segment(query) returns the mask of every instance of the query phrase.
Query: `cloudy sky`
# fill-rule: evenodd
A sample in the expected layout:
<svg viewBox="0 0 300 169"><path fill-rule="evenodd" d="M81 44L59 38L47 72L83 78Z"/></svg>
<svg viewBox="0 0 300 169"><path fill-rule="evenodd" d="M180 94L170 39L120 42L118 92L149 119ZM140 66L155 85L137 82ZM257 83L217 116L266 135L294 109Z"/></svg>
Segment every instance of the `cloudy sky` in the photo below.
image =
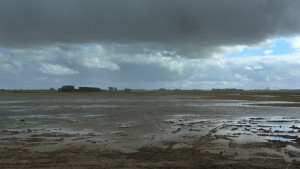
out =
<svg viewBox="0 0 300 169"><path fill-rule="evenodd" d="M300 88L300 0L294 0L127 0L0 0L0 88L13 89L37 89L55 87L70 84L77 86L94 86L102 88L113 86L120 88L133 88L156 89L162 87L172 89L178 88L185 89L238 88L250 89L265 88L277 89L286 88Z"/></svg>

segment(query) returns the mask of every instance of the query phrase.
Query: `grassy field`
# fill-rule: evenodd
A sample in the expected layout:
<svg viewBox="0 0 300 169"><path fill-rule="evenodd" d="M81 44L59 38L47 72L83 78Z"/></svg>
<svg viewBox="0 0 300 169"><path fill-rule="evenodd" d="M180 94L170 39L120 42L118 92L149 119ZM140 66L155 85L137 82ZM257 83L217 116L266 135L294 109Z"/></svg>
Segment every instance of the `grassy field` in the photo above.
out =
<svg viewBox="0 0 300 169"><path fill-rule="evenodd" d="M168 96L187 99L188 98L192 99L199 98L207 99L226 100L236 100L259 101L275 101L290 102L294 103L270 104L258 104L262 106L268 105L283 106L293 106L300 107L300 91L250 91L228 92L222 92L200 91L165 91L161 92L155 91L150 91L148 92L92 92L88 93L76 92L0 92L0 97L16 96L20 97L33 96L41 97L60 96L68 96L72 95L77 96L91 96L116 97L137 96L135 97L143 96L143 97Z"/></svg>

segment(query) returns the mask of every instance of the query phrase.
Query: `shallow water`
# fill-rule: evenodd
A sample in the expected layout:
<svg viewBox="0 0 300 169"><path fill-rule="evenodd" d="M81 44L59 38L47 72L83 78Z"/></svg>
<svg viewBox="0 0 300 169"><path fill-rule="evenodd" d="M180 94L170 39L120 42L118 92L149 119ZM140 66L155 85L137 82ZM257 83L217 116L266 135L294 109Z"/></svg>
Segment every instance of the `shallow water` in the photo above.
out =
<svg viewBox="0 0 300 169"><path fill-rule="evenodd" d="M105 96L93 96L79 95L75 96L65 96L37 97L0 97L0 130L9 132L3 132L0 136L0 140L5 138L18 137L25 140L31 137L32 133L26 131L36 131L37 134L58 132L75 134L75 136L66 137L63 141L58 142L56 148L68 145L99 145L120 150L127 152L134 152L140 147L152 145L163 147L167 147L163 142L178 142L171 148L194 147L200 147L201 151L208 151L218 153L225 150L229 153L233 153L248 154L240 145L245 145L255 143L267 143L271 141L278 141L291 143L285 150L300 152L299 148L295 144L300 135L299 131L300 123L300 108L280 107L265 106L267 107L256 106L255 104L272 104L289 103L287 102L261 102L238 100L211 100L203 98L192 99L173 96L148 97L142 96L111 97ZM208 137L208 141L203 144L200 139L204 137ZM49 143L48 147L56 147L52 143L51 139L47 138ZM3 139L0 142L7 146L10 143ZM41 146L33 146L32 149L41 149ZM283 156L285 153L278 153ZM196 144L200 140L201 144ZM261 153L259 149L256 152Z"/></svg>

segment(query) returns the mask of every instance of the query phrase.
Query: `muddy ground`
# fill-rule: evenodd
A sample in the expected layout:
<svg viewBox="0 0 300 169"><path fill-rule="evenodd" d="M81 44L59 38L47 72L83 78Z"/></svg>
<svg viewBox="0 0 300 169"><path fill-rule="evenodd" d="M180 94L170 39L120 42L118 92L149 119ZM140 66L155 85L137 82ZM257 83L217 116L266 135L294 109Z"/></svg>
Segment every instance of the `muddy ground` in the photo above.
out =
<svg viewBox="0 0 300 169"><path fill-rule="evenodd" d="M119 168L281 168L300 168L300 107L299 109L300 95L293 93L213 93L207 92L179 93L166 92L168 93L93 93L89 94L79 93L0 93L0 168Z"/></svg>

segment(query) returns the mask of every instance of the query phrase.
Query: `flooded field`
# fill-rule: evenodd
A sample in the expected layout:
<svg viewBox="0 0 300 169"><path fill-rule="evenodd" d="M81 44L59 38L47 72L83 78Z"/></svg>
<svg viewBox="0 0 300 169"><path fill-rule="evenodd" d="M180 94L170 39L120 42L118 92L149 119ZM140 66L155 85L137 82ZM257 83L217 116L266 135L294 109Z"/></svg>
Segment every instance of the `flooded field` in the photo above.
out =
<svg viewBox="0 0 300 169"><path fill-rule="evenodd" d="M225 93L221 94L205 93L164 93L158 94L148 93L126 94L102 94L58 93L38 94L17 93L13 94L0 94L0 168L281 168L300 168L300 98L298 94L235 94Z"/></svg>

